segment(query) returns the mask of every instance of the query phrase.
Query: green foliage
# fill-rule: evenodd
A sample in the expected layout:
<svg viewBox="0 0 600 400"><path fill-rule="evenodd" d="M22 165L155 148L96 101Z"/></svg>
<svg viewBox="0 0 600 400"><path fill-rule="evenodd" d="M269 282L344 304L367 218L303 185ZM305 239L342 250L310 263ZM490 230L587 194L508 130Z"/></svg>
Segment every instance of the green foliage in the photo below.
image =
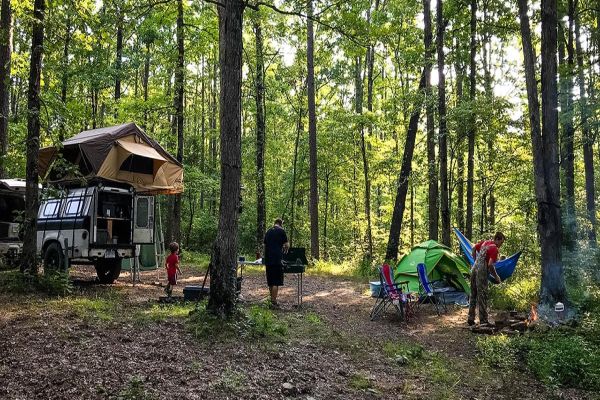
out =
<svg viewBox="0 0 600 400"><path fill-rule="evenodd" d="M364 390L372 388L373 386L372 382L366 377L360 374L355 374L350 377L350 383L349 381L350 387L351 387L357 390Z"/></svg>
<svg viewBox="0 0 600 400"><path fill-rule="evenodd" d="M247 380L248 380L248 376L244 372L240 371L236 371L229 367L227 367L223 372L219 380L215 385L220 388L229 393L241 393Z"/></svg>
<svg viewBox="0 0 600 400"><path fill-rule="evenodd" d="M144 382L142 378L137 376L133 376L128 383L127 387L120 392L117 397L118 400L153 400L157 398L149 391L145 387Z"/></svg>
<svg viewBox="0 0 600 400"><path fill-rule="evenodd" d="M425 355L424 348L420 345L407 342L404 341L400 342L393 341L395 342L386 342L383 347L383 352L387 357L392 359L396 359L400 362L408 362L412 363L418 360L422 360Z"/></svg>
<svg viewBox="0 0 600 400"><path fill-rule="evenodd" d="M207 311L205 304L200 304L190 315L188 326L194 335L200 339L207 340L216 340L223 341L240 338L270 340L279 341L283 339L287 333L287 325L282 321L270 310L263 306L252 306L249 308L238 307L234 315L228 319L223 319L216 316Z"/></svg>
<svg viewBox="0 0 600 400"><path fill-rule="evenodd" d="M36 280L36 289L53 296L65 296L70 295L73 291L73 286L69 276L68 272L52 271L38 276Z"/></svg>
<svg viewBox="0 0 600 400"><path fill-rule="evenodd" d="M194 308L193 304L167 304L153 305L148 309L144 309L137 312L134 318L138 323L160 322L172 319L179 319L187 317Z"/></svg>
<svg viewBox="0 0 600 400"><path fill-rule="evenodd" d="M195 251L185 251L182 256L180 260L182 265L193 268L193 269L206 271L210 262L210 257L208 254Z"/></svg>
<svg viewBox="0 0 600 400"><path fill-rule="evenodd" d="M314 325L321 325L324 323L323 322L319 316L319 315L311 311L310 311L306 313L304 317L307 322Z"/></svg>
<svg viewBox="0 0 600 400"><path fill-rule="evenodd" d="M93 322L97 321L108 322L114 321L120 317L119 311L120 309L119 303L120 297L112 292L105 295L98 295L94 298L84 297L70 297L56 300L51 303L54 307L73 313L82 319Z"/></svg>
<svg viewBox="0 0 600 400"><path fill-rule="evenodd" d="M249 328L249 335L253 337L270 338L280 338L286 335L287 331L286 325L280 322L273 312L264 307L258 306L252 306L248 311L247 316Z"/></svg>
<svg viewBox="0 0 600 400"><path fill-rule="evenodd" d="M52 296L67 296L72 293L73 287L68 274L56 271L51 273L33 276L14 270L9 270L5 271L0 271L0 293L15 294L21 294L38 292L42 292Z"/></svg>
<svg viewBox="0 0 600 400"><path fill-rule="evenodd" d="M460 379L452 363L448 358L437 352L429 352L425 360L424 367L430 372L434 384L437 388L435 398L440 399L452 399L457 397L453 389L460 383Z"/></svg>
<svg viewBox="0 0 600 400"><path fill-rule="evenodd" d="M600 390L600 346L588 340L584 337L572 331L553 331L546 333L534 333L520 337L510 337L501 335L478 338L477 344L480 360L493 367L511 369L523 364L539 379L547 384L586 389Z"/></svg>
<svg viewBox="0 0 600 400"><path fill-rule="evenodd" d="M526 359L528 368L541 380L547 383L587 389L600 390L600 347L592 345L581 336L571 334L556 333L546 336L523 341L521 349L527 354Z"/></svg>
<svg viewBox="0 0 600 400"><path fill-rule="evenodd" d="M511 337L504 335L495 335L493 336L480 336L476 338L476 347L478 351L478 356L481 361L493 367L504 368L513 368L517 365L518 359L518 349Z"/></svg>
<svg viewBox="0 0 600 400"><path fill-rule="evenodd" d="M499 285L490 285L490 290L491 304L494 309L505 310L529 311L532 304L536 304L540 285L539 277L531 277L533 278L511 279L511 282Z"/></svg>

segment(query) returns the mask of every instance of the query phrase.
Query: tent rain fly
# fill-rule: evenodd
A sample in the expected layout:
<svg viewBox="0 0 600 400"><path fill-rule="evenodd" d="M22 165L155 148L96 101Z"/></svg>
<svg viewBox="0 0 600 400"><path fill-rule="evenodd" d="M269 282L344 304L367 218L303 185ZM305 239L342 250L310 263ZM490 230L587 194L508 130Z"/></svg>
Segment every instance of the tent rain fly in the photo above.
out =
<svg viewBox="0 0 600 400"><path fill-rule="evenodd" d="M71 180L78 177L71 175L61 176L59 171L55 171L53 167L60 154L66 161L77 166L80 174L86 179L98 178L131 184L139 193L152 194L175 194L183 192L183 168L181 164L154 140L152 139L133 122L121 125L84 131L62 143L62 147L49 147L40 150L39 165L40 176L45 177L54 182Z"/></svg>

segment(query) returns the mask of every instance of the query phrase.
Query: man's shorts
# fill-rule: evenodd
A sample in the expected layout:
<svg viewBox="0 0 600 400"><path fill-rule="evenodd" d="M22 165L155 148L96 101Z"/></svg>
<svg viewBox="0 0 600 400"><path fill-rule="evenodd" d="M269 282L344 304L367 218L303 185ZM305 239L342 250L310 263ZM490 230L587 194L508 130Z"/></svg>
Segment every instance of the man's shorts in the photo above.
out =
<svg viewBox="0 0 600 400"><path fill-rule="evenodd" d="M176 273L174 274L168 274L168 283L171 285L177 285L177 275Z"/></svg>
<svg viewBox="0 0 600 400"><path fill-rule="evenodd" d="M269 287L274 286L283 286L284 278L283 267L280 263L279 265L266 265L266 272L267 284Z"/></svg>

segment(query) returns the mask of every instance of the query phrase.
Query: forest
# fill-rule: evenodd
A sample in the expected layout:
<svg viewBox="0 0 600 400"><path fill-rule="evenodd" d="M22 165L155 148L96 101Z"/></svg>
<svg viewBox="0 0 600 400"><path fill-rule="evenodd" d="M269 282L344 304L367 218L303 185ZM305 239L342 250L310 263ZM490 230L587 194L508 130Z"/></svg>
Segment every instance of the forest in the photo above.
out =
<svg viewBox="0 0 600 400"><path fill-rule="evenodd" d="M600 179L598 159L600 123L600 5L594 0L424 0L420 2L401 0L2 0L0 18L0 178L21 178L27 181L22 270L38 274L36 223L40 197L39 149L56 145L85 130L134 122L184 165L184 192L159 198L165 241L180 243L183 254L203 258L210 273L210 297L206 309L221 317L236 314L234 284L238 255L263 255L263 239L274 218L283 218L291 247L305 247L312 269L338 272L358 280L377 277L377 265L395 262L421 242L434 239L460 254L453 227L473 242L492 238L499 230L507 236L501 254L523 253L511 281L491 288L492 308L528 311L533 303L543 319L556 326L555 303L564 303L570 320L596 333L600 322L590 314L600 310L597 190ZM596 368L585 385L570 377L558 385L600 389L600 372ZM599 343L579 331L573 334L600 360ZM491 341L489 352L505 344Z"/></svg>

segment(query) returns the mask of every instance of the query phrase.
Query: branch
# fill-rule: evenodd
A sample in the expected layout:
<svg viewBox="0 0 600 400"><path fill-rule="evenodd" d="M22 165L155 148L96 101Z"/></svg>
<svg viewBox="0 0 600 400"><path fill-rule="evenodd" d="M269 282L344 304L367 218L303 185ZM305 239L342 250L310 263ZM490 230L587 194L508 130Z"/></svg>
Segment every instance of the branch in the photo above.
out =
<svg viewBox="0 0 600 400"><path fill-rule="evenodd" d="M338 28L333 26L328 23L323 21L319 18L315 18L314 16L309 16L295 11L283 10L272 4L266 3L262 1L259 1L254 4L246 3L246 6L258 12L260 6L264 6L269 8L279 13L284 15L297 16L301 18L309 19L338 33L347 38L355 44L362 47L367 47L367 45L361 42L354 36Z"/></svg>
<svg viewBox="0 0 600 400"><path fill-rule="evenodd" d="M205 2L215 4L218 6L223 7L224 7L226 6L222 3L216 0L204 0Z"/></svg>

